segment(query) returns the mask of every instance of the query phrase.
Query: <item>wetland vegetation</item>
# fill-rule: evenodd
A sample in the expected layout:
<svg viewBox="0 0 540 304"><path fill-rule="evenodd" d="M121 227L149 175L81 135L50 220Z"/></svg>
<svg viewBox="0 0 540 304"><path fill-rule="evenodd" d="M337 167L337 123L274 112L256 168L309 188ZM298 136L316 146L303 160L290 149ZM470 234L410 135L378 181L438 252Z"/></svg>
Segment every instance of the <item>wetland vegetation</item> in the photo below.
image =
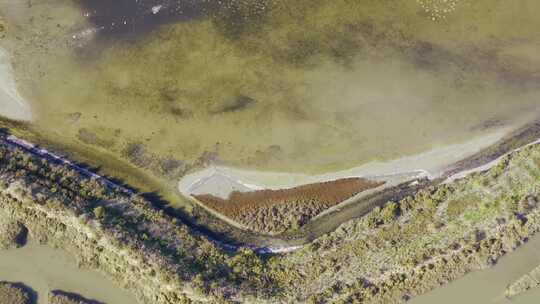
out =
<svg viewBox="0 0 540 304"><path fill-rule="evenodd" d="M305 185L288 189L276 190L260 190L248 192L232 192L226 200L209 194L194 195L194 198L203 204L255 231L270 234L278 234L290 230L295 230L304 225L312 219L326 210L337 205L362 192L381 186L385 182L378 182L360 178L349 178L326 182Z"/></svg>
<svg viewBox="0 0 540 304"><path fill-rule="evenodd" d="M135 294L141 303L179 303L202 300L271 303L276 300L292 303L360 303L402 301L454 279L470 271L491 266L503 255L516 249L540 229L539 189L540 173L540 145L533 145L512 153L487 172L476 173L455 182L426 188L411 196L373 209L364 216L349 221L297 251L284 255L260 255L245 247L231 250L189 228L180 220L169 215L142 198L99 180L93 179L68 165L48 160L8 142L2 142L0 172L7 185L0 193L1 218L22 223L36 241L61 247L78 256L79 264L100 270ZM35 218L47 218L41 222ZM169 286L166 290L157 286Z"/></svg>
<svg viewBox="0 0 540 304"><path fill-rule="evenodd" d="M12 283L2 281L0 284L0 299L2 303L19 304L34 304L33 301L31 289L30 289L22 284Z"/></svg>
<svg viewBox="0 0 540 304"><path fill-rule="evenodd" d="M382 195L358 216L340 215L323 235L308 231L300 249L283 255L261 254L250 241L261 236L241 231L241 241L221 231L235 231L200 209L178 191L178 179L214 164L263 171L314 174L347 169L374 161L392 160L475 138L506 132L515 136L455 164L448 173L474 168L538 138L538 126L522 133L511 133L540 115L539 3L534 0L406 0L316 1L311 0L135 1L72 0L0 2L0 116L0 127L41 146L29 148L9 141L4 131L0 135L0 222L2 247L10 248L24 245L27 235L37 242L63 248L78 259L80 265L101 271L144 303L240 302L253 303L360 303L405 301L473 270L491 266L540 230L539 200L540 150L537 144L509 154L490 170L441 184L438 179L393 187L397 195ZM269 233L312 228L306 221L359 192L378 186L362 180L360 187L341 189L335 184L310 184L287 190L268 190L234 193L230 200L198 196L202 202L254 230ZM62 155L39 154L43 146ZM261 237L270 248L275 239ZM292 242L280 240L288 250ZM5 292L19 293L9 285ZM112 178L96 177L94 171ZM254 211L253 202L264 207Z"/></svg>

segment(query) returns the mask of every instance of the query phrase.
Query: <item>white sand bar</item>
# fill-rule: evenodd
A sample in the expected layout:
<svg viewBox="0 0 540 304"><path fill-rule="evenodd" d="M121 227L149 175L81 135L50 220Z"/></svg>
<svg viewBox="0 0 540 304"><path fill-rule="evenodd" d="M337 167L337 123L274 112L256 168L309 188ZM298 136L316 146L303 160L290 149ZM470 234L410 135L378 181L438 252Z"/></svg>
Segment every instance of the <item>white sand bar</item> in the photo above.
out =
<svg viewBox="0 0 540 304"><path fill-rule="evenodd" d="M467 142L434 148L426 152L411 156L406 156L398 159L382 162L371 162L351 169L316 175L280 172L266 172L219 166L215 166L184 176L179 183L179 190L185 195L208 193L224 198L232 191L245 191L261 189L285 189L305 184L329 181L351 177L362 177L377 180L391 181L397 178L400 182L417 178L426 177L431 179L439 177L447 167L454 163L472 155L494 144L510 131L510 128L502 128L489 134L472 139Z"/></svg>
<svg viewBox="0 0 540 304"><path fill-rule="evenodd" d="M10 119L24 121L28 121L32 119L32 115L30 107L20 95L17 88L15 79L13 75L13 71L10 60L9 53L0 47L0 116L6 117Z"/></svg>

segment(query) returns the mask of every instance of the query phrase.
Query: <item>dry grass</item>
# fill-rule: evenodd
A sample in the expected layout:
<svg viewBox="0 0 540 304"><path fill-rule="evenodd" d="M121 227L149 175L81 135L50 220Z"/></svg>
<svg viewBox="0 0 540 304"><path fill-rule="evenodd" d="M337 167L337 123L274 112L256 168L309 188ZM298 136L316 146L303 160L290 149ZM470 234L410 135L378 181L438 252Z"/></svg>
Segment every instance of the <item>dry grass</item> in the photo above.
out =
<svg viewBox="0 0 540 304"><path fill-rule="evenodd" d="M26 242L28 232L27 228L22 225L21 223L17 222L13 222L1 220L0 223L0 250L5 249L9 249L18 248L24 246Z"/></svg>
<svg viewBox="0 0 540 304"><path fill-rule="evenodd" d="M50 293L49 294L49 303L52 304L105 304L100 302L92 300L87 299L77 294L71 293L66 292L58 290L55 290Z"/></svg>
<svg viewBox="0 0 540 304"><path fill-rule="evenodd" d="M232 192L227 200L208 194L192 196L203 204L232 219L243 224L256 231L274 234L293 228L297 228L302 225L321 212L346 200L361 192L380 186L385 182L378 182L360 178L346 178L338 180L304 185L288 189L274 190L261 190L249 192Z"/></svg>
<svg viewBox="0 0 540 304"><path fill-rule="evenodd" d="M32 304L32 299L30 293L26 290L19 284L15 284L6 282L0 282L0 303L13 304Z"/></svg>

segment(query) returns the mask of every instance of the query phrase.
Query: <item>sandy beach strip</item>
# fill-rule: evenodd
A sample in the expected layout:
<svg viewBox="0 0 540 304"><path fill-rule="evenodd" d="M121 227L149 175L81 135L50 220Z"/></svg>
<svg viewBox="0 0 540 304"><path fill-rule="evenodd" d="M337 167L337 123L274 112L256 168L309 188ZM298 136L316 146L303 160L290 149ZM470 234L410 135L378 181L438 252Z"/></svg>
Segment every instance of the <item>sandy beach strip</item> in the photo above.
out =
<svg viewBox="0 0 540 304"><path fill-rule="evenodd" d="M480 137L472 139L467 142L439 147L413 156L407 156L394 160L383 162L372 162L345 170L316 175L280 172L265 172L221 166L215 166L187 175L179 181L179 191L188 197L195 192L199 193L203 187L206 193L218 195L223 198L234 189L227 191L224 186L234 181L237 190L241 188L253 190L260 189L269 189L274 190L291 188L306 184L324 182L353 177L360 177L378 181L397 181L402 182L422 178L434 179L440 177L448 166L474 154L494 144L510 132L509 128L501 128L501 129ZM215 182L221 178L227 177L227 182Z"/></svg>

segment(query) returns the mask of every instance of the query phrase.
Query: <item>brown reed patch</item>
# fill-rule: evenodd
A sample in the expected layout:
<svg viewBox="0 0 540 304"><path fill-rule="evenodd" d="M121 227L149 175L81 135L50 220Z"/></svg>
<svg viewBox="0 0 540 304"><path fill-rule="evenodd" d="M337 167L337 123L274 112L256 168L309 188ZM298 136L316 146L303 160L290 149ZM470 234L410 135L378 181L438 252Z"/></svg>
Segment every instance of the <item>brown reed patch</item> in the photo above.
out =
<svg viewBox="0 0 540 304"><path fill-rule="evenodd" d="M256 231L272 234L280 233L290 229L296 229L305 224L312 218L324 211L364 191L383 185L385 182L378 182L360 178L346 178L338 180L304 185L288 189L272 190L268 189L248 192L233 191L227 200L208 194L192 196L206 206Z"/></svg>

